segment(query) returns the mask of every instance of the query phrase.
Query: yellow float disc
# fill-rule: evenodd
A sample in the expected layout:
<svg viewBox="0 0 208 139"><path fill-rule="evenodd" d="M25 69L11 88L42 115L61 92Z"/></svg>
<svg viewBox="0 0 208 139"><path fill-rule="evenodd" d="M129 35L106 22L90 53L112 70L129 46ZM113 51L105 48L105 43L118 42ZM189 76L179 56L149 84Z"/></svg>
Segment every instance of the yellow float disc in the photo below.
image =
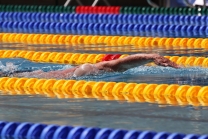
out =
<svg viewBox="0 0 208 139"><path fill-rule="evenodd" d="M49 97L55 97L55 95L53 91L53 85L55 84L56 80L54 79L49 79L47 80L43 83L42 88L44 94Z"/></svg>
<svg viewBox="0 0 208 139"><path fill-rule="evenodd" d="M64 42L65 42L66 45L71 45L72 44L71 40L73 36L71 35L67 35Z"/></svg>
<svg viewBox="0 0 208 139"><path fill-rule="evenodd" d="M36 35L34 34L29 34L26 41L28 42L26 43L32 44L33 42L33 37Z"/></svg>
<svg viewBox="0 0 208 139"><path fill-rule="evenodd" d="M160 38L160 40L158 42L158 47L160 48L164 48L165 46L165 45L167 38Z"/></svg>
<svg viewBox="0 0 208 139"><path fill-rule="evenodd" d="M40 61L40 56L41 56L43 52L35 52L32 57L31 59L32 61L36 61L36 62Z"/></svg>
<svg viewBox="0 0 208 139"><path fill-rule="evenodd" d="M97 44L103 45L104 43L104 39L105 41L106 36L98 36Z"/></svg>
<svg viewBox="0 0 208 139"><path fill-rule="evenodd" d="M118 42L117 44L119 37L120 36L116 36L112 37L112 38L109 43L111 46L118 46Z"/></svg>
<svg viewBox="0 0 208 139"><path fill-rule="evenodd" d="M95 54L88 54L88 55L85 61L87 63L92 63L96 62L95 59L97 55Z"/></svg>
<svg viewBox="0 0 208 139"><path fill-rule="evenodd" d="M72 54L72 55L69 61L71 65L72 64L77 64L79 58L81 54L79 53L76 53Z"/></svg>
<svg viewBox="0 0 208 139"><path fill-rule="evenodd" d="M177 61L179 58L179 56L173 56L168 60L174 61L172 62L177 62Z"/></svg>
<svg viewBox="0 0 208 139"><path fill-rule="evenodd" d="M77 64L82 64L86 63L86 60L88 56L88 54L81 54L78 59Z"/></svg>
<svg viewBox="0 0 208 139"><path fill-rule="evenodd" d="M21 38L23 34L17 34L14 39L14 40L16 43L20 43L21 42Z"/></svg>
<svg viewBox="0 0 208 139"><path fill-rule="evenodd" d="M97 56L96 54L94 61L93 59L93 63L97 63L102 61L102 60L105 55L106 54L98 54Z"/></svg>
<svg viewBox="0 0 208 139"><path fill-rule="evenodd" d="M84 98L84 95L82 91L82 88L86 82L87 81L82 80L78 80L80 81L76 81L72 87L72 92L76 99L77 98Z"/></svg>
<svg viewBox="0 0 208 139"><path fill-rule="evenodd" d="M205 58L202 63L202 67L208 67L208 58Z"/></svg>
<svg viewBox="0 0 208 139"><path fill-rule="evenodd" d="M179 43L179 46L183 48L187 48L187 43L189 39L187 38L182 38Z"/></svg>
<svg viewBox="0 0 208 139"><path fill-rule="evenodd" d="M127 83L123 89L122 94L126 100L130 102L134 102L135 100L133 93L133 91L135 87L137 84L135 83L128 83L128 85Z"/></svg>
<svg viewBox="0 0 208 139"><path fill-rule="evenodd" d="M2 42L8 42L9 40L8 41L10 34L4 34L2 38Z"/></svg>
<svg viewBox="0 0 208 139"><path fill-rule="evenodd" d="M15 50L11 53L10 57L14 57L13 58L18 56L18 54L22 51L18 50Z"/></svg>
<svg viewBox="0 0 208 139"><path fill-rule="evenodd" d="M125 100L124 96L122 94L123 89L127 83L123 82L118 82L120 83L116 83L113 88L112 91L112 95L114 96L115 100Z"/></svg>
<svg viewBox="0 0 208 139"><path fill-rule="evenodd" d="M34 91L34 85L38 79L36 78L30 78L29 80L28 78L26 82L25 82L23 87L26 94L28 94L32 95L36 94Z"/></svg>
<svg viewBox="0 0 208 139"><path fill-rule="evenodd" d="M3 58L3 54L8 50L0 50L0 58Z"/></svg>
<svg viewBox="0 0 208 139"><path fill-rule="evenodd" d="M15 42L15 38L16 34L10 34L8 38L8 42L13 43Z"/></svg>
<svg viewBox="0 0 208 139"><path fill-rule="evenodd" d="M166 89L165 92L165 98L167 103L170 104L174 105L178 105L175 94L177 89L178 89L179 85L175 84L171 84L173 85L169 85Z"/></svg>
<svg viewBox="0 0 208 139"><path fill-rule="evenodd" d="M58 39L58 44L65 44L66 35L61 35Z"/></svg>
<svg viewBox="0 0 208 139"><path fill-rule="evenodd" d="M57 80L54 84L52 89L54 94L56 95L54 96L57 96L59 98L65 98L65 96L63 92L62 91L62 87L66 81L67 80Z"/></svg>
<svg viewBox="0 0 208 139"><path fill-rule="evenodd" d="M54 59L58 53L59 52L53 52L48 55L48 59L45 61L50 62L54 62L55 59Z"/></svg>
<svg viewBox="0 0 208 139"><path fill-rule="evenodd" d="M90 39L90 44L97 45L95 44L99 44L98 43L99 36L92 36L91 41ZM83 43L82 42L82 44L83 44Z"/></svg>
<svg viewBox="0 0 208 139"><path fill-rule="evenodd" d="M140 37L133 37L131 40L130 44L134 46L136 46L138 41Z"/></svg>
<svg viewBox="0 0 208 139"><path fill-rule="evenodd" d="M65 98L74 98L74 94L72 92L72 88L76 81L77 80L70 80L66 81L63 85L61 89L65 96Z"/></svg>
<svg viewBox="0 0 208 139"><path fill-rule="evenodd" d="M165 58L170 59L172 57L170 56L164 56Z"/></svg>
<svg viewBox="0 0 208 139"><path fill-rule="evenodd" d="M54 58L54 60L55 62L62 63L63 59L63 57L64 57L66 53L59 52Z"/></svg>
<svg viewBox="0 0 208 139"><path fill-rule="evenodd" d="M176 62L178 65L185 65L185 63L187 59L187 57L185 56L181 56L183 57L179 57Z"/></svg>
<svg viewBox="0 0 208 139"><path fill-rule="evenodd" d="M86 36L82 35L81 36L73 37L72 38L72 44L76 45L77 44L84 44L84 39L85 41Z"/></svg>
<svg viewBox="0 0 208 139"><path fill-rule="evenodd" d="M95 98L103 100L104 98L104 96L102 94L102 89L106 82L98 82L96 83L95 83L92 89L92 94L94 98L95 96Z"/></svg>
<svg viewBox="0 0 208 139"><path fill-rule="evenodd" d="M92 36L86 36L84 40L84 44L88 45L92 43L91 42Z"/></svg>
<svg viewBox="0 0 208 139"><path fill-rule="evenodd" d="M47 35L45 39L45 44L52 44L52 38L55 36L53 35Z"/></svg>
<svg viewBox="0 0 208 139"><path fill-rule="evenodd" d="M2 38L4 34L5 33L0 33L0 42L2 42Z"/></svg>
<svg viewBox="0 0 208 139"><path fill-rule="evenodd" d="M25 54L24 58L27 59L32 60L32 57L35 52L33 51L29 51Z"/></svg>
<svg viewBox="0 0 208 139"><path fill-rule="evenodd" d="M38 41L37 39L38 43L43 44L47 43L46 42L46 37L49 35L45 34L41 34L41 36L37 36ZM36 36L35 35L35 37L36 37Z"/></svg>
<svg viewBox="0 0 208 139"><path fill-rule="evenodd" d="M92 93L92 89L94 85L96 82L94 81L89 81L85 83L81 89L82 95L83 93L84 98L94 98L93 94Z"/></svg>
<svg viewBox="0 0 208 139"><path fill-rule="evenodd" d="M157 86L157 84L148 84L144 89L143 91L144 97L147 102L154 103L156 102L154 96L154 91Z"/></svg>
<svg viewBox="0 0 208 139"><path fill-rule="evenodd" d="M192 86L187 90L186 97L189 105L198 106L199 106L200 103L199 102L198 97L197 99L198 93L201 88L200 86Z"/></svg>
<svg viewBox="0 0 208 139"><path fill-rule="evenodd" d="M202 87L199 91L197 97L199 101L202 106L208 106L208 96L207 98L208 94L208 86L204 86L206 87Z"/></svg>
<svg viewBox="0 0 208 139"><path fill-rule="evenodd" d="M14 88L14 85L18 78L10 78L5 82L4 87L5 85L5 91L9 93L9 94L13 94L13 95L17 94L17 93Z"/></svg>
<svg viewBox="0 0 208 139"><path fill-rule="evenodd" d="M174 38L167 38L165 42L165 45L166 49L169 49L173 47L173 44Z"/></svg>
<svg viewBox="0 0 208 139"><path fill-rule="evenodd" d="M188 57L185 62L185 66L193 66L195 61L196 57Z"/></svg>
<svg viewBox="0 0 208 139"><path fill-rule="evenodd" d="M175 38L173 41L172 45L174 46L172 47L178 47L181 48L179 46L181 45L179 45L182 38Z"/></svg>
<svg viewBox="0 0 208 139"><path fill-rule="evenodd" d="M20 51L16 57L19 57L24 58L28 51Z"/></svg>
<svg viewBox="0 0 208 139"><path fill-rule="evenodd" d="M196 39L197 38L189 38L187 42L187 47L190 48L194 48L194 43Z"/></svg>
<svg viewBox="0 0 208 139"><path fill-rule="evenodd" d="M165 97L165 91L168 86L167 84L159 84L161 85L157 85L157 87L155 89L153 94L154 94L155 101L159 103L160 104L167 104Z"/></svg>
<svg viewBox="0 0 208 139"><path fill-rule="evenodd" d="M14 90L19 94L26 94L24 90L24 86L25 82L29 79L27 78L19 78L19 80L18 78L14 84Z"/></svg>
<svg viewBox="0 0 208 139"><path fill-rule="evenodd" d="M108 36L104 39L104 43L108 45L109 47L110 45L110 43L113 37L114 36Z"/></svg>
<svg viewBox="0 0 208 139"><path fill-rule="evenodd" d="M32 39L32 43L36 44L41 43L41 40L39 39L43 39L40 37L43 35L39 34L34 34L33 38Z"/></svg>
<svg viewBox="0 0 208 139"><path fill-rule="evenodd" d="M122 58L129 56L128 54L124 54L120 56L119 59Z"/></svg>
<svg viewBox="0 0 208 139"><path fill-rule="evenodd" d="M2 93L6 93L5 84L8 79L11 79L8 77L1 77L0 80L0 90Z"/></svg>
<svg viewBox="0 0 208 139"><path fill-rule="evenodd" d="M202 48L202 44L201 46L203 39L201 38L199 38L195 40L194 43L194 48Z"/></svg>
<svg viewBox="0 0 208 139"><path fill-rule="evenodd" d="M202 66L203 60L204 62L205 57L199 57L195 59L193 65L194 66Z"/></svg>
<svg viewBox="0 0 208 139"><path fill-rule="evenodd" d="M156 38L158 37L154 38L153 38L151 42L151 46L154 47L158 47L159 43L158 45L160 38Z"/></svg>
<svg viewBox="0 0 208 139"><path fill-rule="evenodd" d="M78 42L79 38L83 37L82 36L74 35L71 40L72 45L76 45L80 42Z"/></svg>
<svg viewBox="0 0 208 139"><path fill-rule="evenodd" d="M52 44L58 44L59 37L62 35L53 35L52 42Z"/></svg>
<svg viewBox="0 0 208 139"><path fill-rule="evenodd" d="M144 88L148 85L146 84L138 84L134 87L133 94L134 97L137 102L145 102L144 95L144 91L143 93Z"/></svg>
<svg viewBox="0 0 208 139"><path fill-rule="evenodd" d="M149 37L145 39L144 44L145 47L149 48L153 47L151 45L153 38L151 37Z"/></svg>
<svg viewBox="0 0 208 139"><path fill-rule="evenodd" d="M123 44L126 45L130 45L130 43L133 38L134 37L126 37L124 40Z"/></svg>
<svg viewBox="0 0 208 139"><path fill-rule="evenodd" d="M14 50L8 50L3 53L2 58L10 58L10 56L13 51Z"/></svg>
<svg viewBox="0 0 208 139"><path fill-rule="evenodd" d="M126 37L124 36L122 36L118 38L117 42L118 46L122 46L124 43L124 41Z"/></svg>
<svg viewBox="0 0 208 139"><path fill-rule="evenodd" d="M180 86L177 90L175 94L177 102L181 105L187 105L188 103L186 96L187 90L191 87L188 85L184 85Z"/></svg>
<svg viewBox="0 0 208 139"><path fill-rule="evenodd" d="M49 62L47 60L50 53L51 52L42 52L42 54L40 56L39 60L42 62Z"/></svg>
<svg viewBox="0 0 208 139"><path fill-rule="evenodd" d="M112 90L113 88L116 83L114 82L109 82L105 83L105 84L102 88L101 93L102 91L102 96L104 96L105 100L114 100L114 95L113 97Z"/></svg>
<svg viewBox="0 0 208 139"><path fill-rule="evenodd" d="M141 37L141 39L140 37L137 43L136 47L145 47L145 44L144 43L146 39L145 37Z"/></svg>
<svg viewBox="0 0 208 139"><path fill-rule="evenodd" d="M38 79L35 83L33 87L34 87L34 90L35 94L39 94L44 95L43 88L42 89L43 84L48 80L45 79Z"/></svg>
<svg viewBox="0 0 208 139"><path fill-rule="evenodd" d="M208 47L208 39L203 39L201 43L201 47L205 49L207 49Z"/></svg>
<svg viewBox="0 0 208 139"><path fill-rule="evenodd" d="M23 34L20 39L21 43L27 43L27 39L29 35L30 34Z"/></svg>
<svg viewBox="0 0 208 139"><path fill-rule="evenodd" d="M70 58L71 58L73 54L71 53L66 53L63 57L61 63L64 63L69 64L70 62Z"/></svg>

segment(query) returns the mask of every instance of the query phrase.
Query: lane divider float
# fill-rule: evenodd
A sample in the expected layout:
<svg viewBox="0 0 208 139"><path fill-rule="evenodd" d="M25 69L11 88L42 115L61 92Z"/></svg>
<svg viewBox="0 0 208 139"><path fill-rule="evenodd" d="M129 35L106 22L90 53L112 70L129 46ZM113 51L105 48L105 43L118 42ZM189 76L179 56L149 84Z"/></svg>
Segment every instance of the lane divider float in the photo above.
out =
<svg viewBox="0 0 208 139"><path fill-rule="evenodd" d="M49 97L56 97L61 99L64 98L94 98L100 100L112 100L123 101L144 103L145 102L150 103L174 105L183 105L204 106L208 106L208 100L206 96L208 95L208 86L193 86L187 85L169 84L171 85L165 84L158 84L134 83L116 82L92 81L78 80L80 81L72 80L68 80L60 79L62 80L50 79L24 78L16 78L2 77L0 80L0 90L3 94L10 95L41 95Z"/></svg>
<svg viewBox="0 0 208 139"><path fill-rule="evenodd" d="M51 62L56 63L75 64L93 63L97 63L103 61L108 61L126 57L129 54L98 54L78 53L74 53L54 52L46 52L36 51L16 50L0 50L0 58L23 58L36 62ZM180 56L182 57L176 56L165 56L165 57L179 65L188 67L193 66L204 67L208 67L208 58L204 57L186 56ZM155 64L150 64L153 65Z"/></svg>
<svg viewBox="0 0 208 139"><path fill-rule="evenodd" d="M208 39L198 38L162 38L154 37L156 38L150 37L140 37L118 36L106 36L76 35L63 35L41 34L25 34L5 33L1 33L0 36L0 42L5 43L16 43L37 44L47 44L56 45L56 44L60 45L73 46L76 48L76 46L83 45L87 45L89 48L91 44L94 48L97 45L116 46L120 46L118 49L121 47L126 46L133 46L136 48L154 48L175 49L208 49ZM115 46L114 49L117 49ZM51 46L46 46L49 47Z"/></svg>
<svg viewBox="0 0 208 139"><path fill-rule="evenodd" d="M207 24L208 16L188 15L165 15L159 14L161 15L155 14L87 14L67 13L51 13L31 12L0 12L0 21L8 21L29 22L52 22L73 23L110 23L121 24L119 23L128 24L147 24L168 25L193 25L206 26ZM39 23L36 23L36 27L37 25Z"/></svg>
<svg viewBox="0 0 208 139"><path fill-rule="evenodd" d="M15 21L16 22L10 21L4 21L0 23L1 31L1 32L8 33L32 33L47 34L45 33L54 34L62 34L85 35L97 35L120 36L139 36L166 37L174 37L172 38L180 37L184 38L186 37L195 38L199 37L202 38L206 38L208 35L208 26L206 25L200 26L202 25L172 25L164 24L166 25L148 24L136 24L130 23L132 24L112 23L78 23L70 22L72 23L62 22L33 22L29 21L25 22Z"/></svg>
<svg viewBox="0 0 208 139"><path fill-rule="evenodd" d="M175 133L164 132L146 131L133 130L117 129L106 128L92 127L79 126L59 125L54 124L52 125L48 124L50 125L40 123L22 122L16 122L0 121L1 129L2 129L0 133L1 137L4 138L37 138L46 139L50 137L50 139L70 139L74 138L87 139L87 138L94 139L108 138L109 139L116 139L120 138L125 139L136 139L134 138L144 139L149 137L157 139L161 139L165 137L165 138L172 139L176 138L181 139L185 138L187 139L191 139L195 138L200 139L204 139L208 138L208 135L189 134Z"/></svg>

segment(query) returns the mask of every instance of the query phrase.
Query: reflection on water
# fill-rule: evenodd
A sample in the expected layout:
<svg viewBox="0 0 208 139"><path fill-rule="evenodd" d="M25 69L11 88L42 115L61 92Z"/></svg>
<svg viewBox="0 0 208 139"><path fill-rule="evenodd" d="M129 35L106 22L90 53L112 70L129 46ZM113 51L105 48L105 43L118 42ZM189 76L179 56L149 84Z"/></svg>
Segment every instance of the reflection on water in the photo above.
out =
<svg viewBox="0 0 208 139"><path fill-rule="evenodd" d="M172 132L195 133L204 134L208 132L206 127L208 123L207 115L208 113L207 108L178 107L174 106L160 106L152 104L118 102L112 101L99 101L91 99L50 99L41 97L17 96L0 96L0 119L5 120L11 121L30 122L39 122L49 124L68 125L72 125L76 126L80 125L98 127L105 127L118 128L129 129L146 130L163 131Z"/></svg>

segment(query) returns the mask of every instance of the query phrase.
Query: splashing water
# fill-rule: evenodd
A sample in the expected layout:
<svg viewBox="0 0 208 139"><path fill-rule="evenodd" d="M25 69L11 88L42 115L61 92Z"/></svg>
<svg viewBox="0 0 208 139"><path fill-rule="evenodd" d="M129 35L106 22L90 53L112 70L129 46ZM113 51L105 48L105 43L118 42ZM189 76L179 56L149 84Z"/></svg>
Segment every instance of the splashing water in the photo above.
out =
<svg viewBox="0 0 208 139"><path fill-rule="evenodd" d="M3 72L7 72L12 73L18 70L17 69L18 66L17 66L10 62L7 62L6 65L3 65L1 61L0 62L0 68L2 71Z"/></svg>

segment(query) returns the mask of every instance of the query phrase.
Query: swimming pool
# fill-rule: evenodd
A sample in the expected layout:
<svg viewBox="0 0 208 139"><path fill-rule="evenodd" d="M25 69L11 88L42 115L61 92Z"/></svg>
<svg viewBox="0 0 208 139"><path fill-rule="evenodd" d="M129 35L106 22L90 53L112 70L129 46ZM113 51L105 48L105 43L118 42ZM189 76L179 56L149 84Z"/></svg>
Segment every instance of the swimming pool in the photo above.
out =
<svg viewBox="0 0 208 139"><path fill-rule="evenodd" d="M184 66L180 69L147 65L133 68L121 73L118 72L63 79L62 78L48 80L42 79L34 79L35 77L26 76L26 78L0 78L1 99L0 115L0 119L6 121L40 123L51 125L64 125L92 127L122 129L130 130L155 131L159 132L163 131L172 133L176 132L188 134L207 134L207 88L208 69L207 54L207 35L206 16L160 15L149 14L133 15L124 15L118 14L119 6L103 10L116 15L103 15L73 14L34 13L10 12L0 12L1 28L5 33L0 34L1 41L0 60L0 70L6 72L10 70L19 71L34 71L39 69L47 71L70 68L77 64L81 64L88 61L94 63L100 62L106 53L114 55L120 54L117 58L136 53L159 53L176 62ZM145 86L141 92L145 92L140 97L144 99L142 102L139 97L132 101L132 91L141 84ZM152 10L160 12L165 11L171 12L171 9L142 9L123 7L120 12L127 12L138 10L148 11ZM73 83L67 86L74 95L73 97L69 96L62 90L62 86L72 80ZM185 9L175 9L175 12L181 11L185 12L190 10L189 14L197 12L204 14L205 9L199 10L194 9L193 10ZM94 84L101 82L101 87L108 89L96 89L101 94L93 94L93 87L96 88ZM121 95L114 93L128 84L130 88L125 87L123 93L130 93ZM61 93L58 94L54 84L60 81ZM92 91L89 94L77 92L81 88ZM11 125L11 130L9 134L13 134L16 127ZM32 81L29 87L25 87L26 81ZM155 136L154 139L159 138L168 138L167 135L164 137ZM117 85L118 89L114 92L111 90ZM76 12L83 12L79 6ZM117 23L122 20L122 25ZM199 135L192 138L199 138ZM123 23L128 20L128 24ZM117 35L127 35L125 36L115 36ZM157 17L162 20L156 20ZM45 20L51 20L47 23ZM87 23L81 23L86 20ZM137 138L144 139L141 136ZM149 139L154 137L148 136ZM202 94L198 96L194 94ZM164 98L167 102L163 102Z"/></svg>
<svg viewBox="0 0 208 139"><path fill-rule="evenodd" d="M117 101L108 101L92 99L63 99L49 98L41 96L27 96L21 95L19 96L1 95L1 112L0 117L9 121L32 122L37 123L35 122L50 124L67 125L80 125L96 127L103 127L130 129L174 132L191 133L206 134L206 127L207 119L206 121L207 107L179 106L162 105L146 103L129 103L125 101L121 102ZM184 85L182 84L197 85L207 85L207 74L208 70L206 68L198 67L187 67L179 70L170 68L140 66L142 67L131 69L123 73L107 73L97 76L86 76L77 78L76 80L98 81L131 82L139 83L172 84L177 84ZM28 60L19 58L5 58L0 60L1 62L1 70L4 69L7 62L13 63L19 71L42 69L45 71L67 68L71 66L66 64L40 63L32 62ZM7 50L17 48L22 45L12 44L3 44ZM195 53L192 53L192 56L202 55L206 56L206 52L198 52L201 50L194 50ZM33 48L37 51L42 51L41 46L36 45L35 47L24 45L25 48ZM54 50L48 47L47 51L57 51L57 46ZM85 52L94 53L94 51L88 51L81 50L81 52ZM80 52L80 50L74 50L73 53ZM184 55L189 55L184 50ZM62 50L58 49L60 51L68 50L66 48ZM160 50L165 54L166 50ZM168 54L175 52L173 51L169 51ZM120 52L112 52L116 54Z"/></svg>

